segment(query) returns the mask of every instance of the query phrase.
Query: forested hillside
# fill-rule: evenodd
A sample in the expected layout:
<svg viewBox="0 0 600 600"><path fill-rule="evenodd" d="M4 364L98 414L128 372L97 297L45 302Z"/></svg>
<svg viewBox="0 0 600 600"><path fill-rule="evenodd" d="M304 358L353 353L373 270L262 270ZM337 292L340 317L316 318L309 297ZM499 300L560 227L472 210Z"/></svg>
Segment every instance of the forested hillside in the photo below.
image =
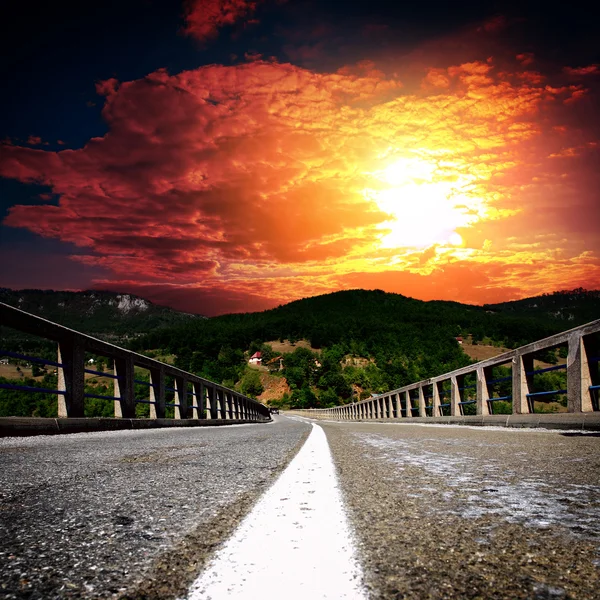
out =
<svg viewBox="0 0 600 600"><path fill-rule="evenodd" d="M233 384L243 378L246 367L244 350L269 349L260 345L269 340L308 339L313 347L324 349L318 356L302 348L284 357L284 373L292 389L291 405L322 406L342 400L349 401L355 389L361 390L366 394L390 389L451 370L470 362L456 340L456 336L471 336L474 341L485 339L510 348L519 346L566 329L564 320L546 316L516 316L487 308L440 301L425 302L380 291L351 290L300 300L265 312L222 316L181 328L158 331L131 343L140 352L147 348L160 348L177 356L176 365L217 381ZM342 365L346 356L362 357L366 361L362 366ZM578 323L572 319L569 326Z"/></svg>
<svg viewBox="0 0 600 600"><path fill-rule="evenodd" d="M561 291L525 299L497 304L487 305L484 308L508 315L541 319L546 318L564 323L565 328L588 322L600 318L600 291L595 290L589 291L580 288L568 291Z"/></svg>
<svg viewBox="0 0 600 600"><path fill-rule="evenodd" d="M263 390L259 373L248 366L248 357L256 351L263 352L263 366L271 362L271 377L285 378L281 389L291 389L278 403L296 407L327 406L362 398L452 370L471 362L456 339L459 335L471 342L513 348L600 317L600 293L577 290L508 303L482 307L442 301L425 302L380 291L350 290L304 299L265 312L228 315L207 319L158 307L133 296L92 292L1 292L21 301L15 304L29 311L96 335L120 335L122 343L139 352L174 358L177 366L257 397ZM5 349L55 358L55 345L3 337ZM307 340L312 348L292 346L293 351L276 352L267 342ZM52 416L54 408L35 402L23 405L19 413ZM30 379L28 385L52 387L56 376L49 372ZM88 416L112 414L112 403L99 401ZM11 396L11 404L0 410L0 414L14 414L16 398ZM102 357L95 357L96 364L104 365ZM13 392L0 391L0 406L3 396Z"/></svg>

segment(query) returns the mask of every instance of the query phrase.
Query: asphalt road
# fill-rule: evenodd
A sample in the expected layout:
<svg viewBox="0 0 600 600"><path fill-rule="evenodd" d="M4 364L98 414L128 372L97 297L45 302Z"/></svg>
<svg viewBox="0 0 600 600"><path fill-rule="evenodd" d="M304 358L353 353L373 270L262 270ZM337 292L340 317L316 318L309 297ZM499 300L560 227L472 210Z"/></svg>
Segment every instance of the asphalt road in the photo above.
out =
<svg viewBox="0 0 600 600"><path fill-rule="evenodd" d="M353 523L370 598L458 599L466 598L591 599L600 597L600 437L548 431L365 423L330 423L321 421L334 457L351 522Z"/></svg>
<svg viewBox="0 0 600 600"><path fill-rule="evenodd" d="M596 434L579 435L556 431L475 428L319 421L327 437L364 576L365 595L370 598L452 599L473 598L583 599L600 598L600 437ZM272 424L176 430L130 431L49 437L0 439L0 598L182 598L211 558L299 449L311 428L306 420L279 417Z"/></svg>
<svg viewBox="0 0 600 600"><path fill-rule="evenodd" d="M0 598L28 598L32 599L124 597L129 598L164 598L184 595L209 555L231 532L301 446L310 429L306 423L278 418L275 423L207 428L166 429L0 439Z"/></svg>

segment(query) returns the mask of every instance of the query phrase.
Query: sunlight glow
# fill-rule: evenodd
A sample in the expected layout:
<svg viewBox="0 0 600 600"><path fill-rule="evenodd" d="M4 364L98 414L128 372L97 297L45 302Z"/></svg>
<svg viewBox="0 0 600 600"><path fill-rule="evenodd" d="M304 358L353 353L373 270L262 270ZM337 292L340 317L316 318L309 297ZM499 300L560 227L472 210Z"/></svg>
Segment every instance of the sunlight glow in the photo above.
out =
<svg viewBox="0 0 600 600"><path fill-rule="evenodd" d="M450 170L446 167L441 168L433 161L410 157L397 160L380 171L369 173L379 181L379 189L368 189L363 191L364 195L375 202L379 209L389 214L391 218L378 227L386 232L380 239L381 248L391 248L412 247L421 248L437 244L459 247L465 244L462 236L456 232L457 228L466 226L479 219L477 206L481 202L464 194L464 189L471 183L470 178L454 169ZM381 183L389 186L381 189Z"/></svg>

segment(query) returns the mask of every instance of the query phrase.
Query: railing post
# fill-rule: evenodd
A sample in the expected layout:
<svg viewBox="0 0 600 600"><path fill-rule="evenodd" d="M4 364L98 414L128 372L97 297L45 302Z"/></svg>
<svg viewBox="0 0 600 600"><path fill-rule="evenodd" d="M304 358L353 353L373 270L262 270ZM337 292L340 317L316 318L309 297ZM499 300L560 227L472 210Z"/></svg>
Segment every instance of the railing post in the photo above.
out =
<svg viewBox="0 0 600 600"><path fill-rule="evenodd" d="M128 418L135 418L135 397L133 356L129 355L125 358L116 358L114 361L114 372L117 377L114 381L114 396L119 399L115 401L115 417Z"/></svg>
<svg viewBox="0 0 600 600"><path fill-rule="evenodd" d="M219 405L220 411L220 415L223 420L227 420L227 404L225 391L221 388L217 388L217 394Z"/></svg>
<svg viewBox="0 0 600 600"><path fill-rule="evenodd" d="M183 377L174 377L174 404L176 404L174 414L175 419L186 419L188 415L188 393L187 378Z"/></svg>
<svg viewBox="0 0 600 600"><path fill-rule="evenodd" d="M491 377L491 369L484 367L478 367L476 372L477 376L476 388L477 398L476 411L477 415L485 416L490 414L488 401L489 399L489 390L487 382L488 378Z"/></svg>
<svg viewBox="0 0 600 600"><path fill-rule="evenodd" d="M215 386L207 386L207 394L210 411L210 416L209 418L214 420L219 418L216 389Z"/></svg>
<svg viewBox="0 0 600 600"><path fill-rule="evenodd" d="M235 419L235 416L233 410L233 394L230 392L225 392L225 401L227 404L227 414L229 415L229 419L231 420Z"/></svg>
<svg viewBox="0 0 600 600"><path fill-rule="evenodd" d="M403 392L405 395L406 417L411 418L412 418L412 404L410 394L410 390L405 390L407 391Z"/></svg>
<svg viewBox="0 0 600 600"><path fill-rule="evenodd" d="M441 413L439 386L438 382L432 382L432 417L443 416Z"/></svg>
<svg viewBox="0 0 600 600"><path fill-rule="evenodd" d="M194 419L206 419L205 406L205 391L203 382L198 382L194 381L192 385L194 390L193 415L192 415Z"/></svg>
<svg viewBox="0 0 600 600"><path fill-rule="evenodd" d="M161 419L165 418L166 411L165 402L165 370L163 366L150 369L150 401L153 402L150 406L150 417L154 419L160 418Z"/></svg>
<svg viewBox="0 0 600 600"><path fill-rule="evenodd" d="M419 386L418 389L419 414L419 417L426 417L426 408L425 397L424 393L423 386Z"/></svg>
<svg viewBox="0 0 600 600"><path fill-rule="evenodd" d="M66 392L63 394L57 394L58 402L58 417L84 417L85 371L85 355L84 346L80 337L76 336L66 341L58 342L58 363L63 365L58 370L58 390Z"/></svg>
<svg viewBox="0 0 600 600"><path fill-rule="evenodd" d="M589 354L585 339L581 334L575 333L569 336L568 343L567 372L567 392L568 412L584 412L593 411L592 395L589 388L592 384L592 378L589 366Z"/></svg>
<svg viewBox="0 0 600 600"><path fill-rule="evenodd" d="M530 390L529 384L532 377L526 374L533 370L533 355L529 354L525 355L521 354L516 354L512 361L512 410L513 414L527 414L534 411L530 409L529 399L527 396Z"/></svg>
<svg viewBox="0 0 600 600"><path fill-rule="evenodd" d="M464 376L456 376L452 375L451 378L451 389L450 416L458 416L462 415L462 405L458 404L462 401L461 391L460 388L464 383Z"/></svg>
<svg viewBox="0 0 600 600"><path fill-rule="evenodd" d="M392 395L392 414L395 414L395 419L401 419L402 415L401 394L401 392L398 392Z"/></svg>

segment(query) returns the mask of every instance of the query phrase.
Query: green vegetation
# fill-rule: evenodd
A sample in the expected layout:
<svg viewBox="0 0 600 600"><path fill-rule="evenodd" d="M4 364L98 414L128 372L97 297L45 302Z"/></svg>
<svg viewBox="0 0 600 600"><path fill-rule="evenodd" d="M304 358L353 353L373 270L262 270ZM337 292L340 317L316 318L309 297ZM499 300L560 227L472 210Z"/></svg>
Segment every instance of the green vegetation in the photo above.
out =
<svg viewBox="0 0 600 600"><path fill-rule="evenodd" d="M452 302L424 302L380 291L351 290L305 299L261 313L228 315L190 324L185 328L164 329L132 341L131 346L139 351L149 348L160 348L177 356L176 365L219 382L237 383L245 377L247 357L259 349L262 353L265 364L274 354L264 341L276 339L309 340L312 347L322 349L318 354L302 347L284 356L283 373L291 388L291 394L277 403L293 407L325 407L362 398L452 370L472 362L462 351L455 338L472 334L477 339L485 338L510 349L566 329L564 320L547 316L524 316L492 311L487 307L468 306ZM344 363L344 357L362 357L366 363L363 367ZM548 353L547 362L556 362L556 356Z"/></svg>
<svg viewBox="0 0 600 600"><path fill-rule="evenodd" d="M495 311L502 315L506 315L562 322L562 329L567 329L599 318L600 312L600 291L596 290L589 291L581 288L568 291L559 291L535 297L514 301L483 306L485 309Z"/></svg>
<svg viewBox="0 0 600 600"><path fill-rule="evenodd" d="M57 395L41 392L32 392L24 393L16 390L0 389L0 417L15 416L57 417ZM0 384L9 384L55 390L57 386L57 379L55 375L46 375L41 382L30 378L26 378L15 380L0 377Z"/></svg>
<svg viewBox="0 0 600 600"><path fill-rule="evenodd" d="M111 318L103 317L104 331L109 332L113 326L128 338L127 345L133 350L158 357L173 356L175 366L257 397L263 390L259 372L248 367L248 357L260 350L265 365L278 356L266 342L270 340L308 340L316 352L300 347L284 355L282 376L286 378L292 392L270 403L274 406L325 407L354 401L452 370L471 363L456 340L457 336L471 336L474 342L483 340L512 349L589 320L592 308L600 315L600 293L579 290L510 303L481 307L441 301L426 302L380 291L351 290L300 300L265 312L229 315L206 319L171 312L176 326L157 325L153 318L128 330L122 322L114 325ZM0 389L0 414L36 414L49 417L56 406L55 396L34 393L35 400L18 403L12 391ZM56 345L27 336L19 338L4 338L6 349L56 360ZM564 389L564 372L557 371L534 377L535 391ZM112 416L113 400L87 398L86 415ZM99 378L87 382L87 393L112 396L112 385ZM548 363L564 362L565 352L562 348L558 353L547 353L541 358ZM94 370L103 371L112 367L103 357L95 357ZM497 385L495 396L510 395L509 381ZM136 383L136 398L148 398L148 387ZM495 412L510 410L510 403L495 402ZM149 415L149 405L137 404L138 416ZM82 320L80 329L88 332L100 325L85 325ZM494 369L494 377L502 377L503 369ZM564 398L556 398L552 409L564 402ZM63 292L57 292L57 299L64 303ZM32 380L35 386L46 386L42 382ZM535 303L544 308L536 313ZM146 380L143 372L135 378ZM545 408L541 402L536 410ZM51 318L52 311L43 315Z"/></svg>
<svg viewBox="0 0 600 600"><path fill-rule="evenodd" d="M247 369L242 378L239 386L240 390L244 395L255 398L264 391L263 385L262 385L259 372L251 369Z"/></svg>

